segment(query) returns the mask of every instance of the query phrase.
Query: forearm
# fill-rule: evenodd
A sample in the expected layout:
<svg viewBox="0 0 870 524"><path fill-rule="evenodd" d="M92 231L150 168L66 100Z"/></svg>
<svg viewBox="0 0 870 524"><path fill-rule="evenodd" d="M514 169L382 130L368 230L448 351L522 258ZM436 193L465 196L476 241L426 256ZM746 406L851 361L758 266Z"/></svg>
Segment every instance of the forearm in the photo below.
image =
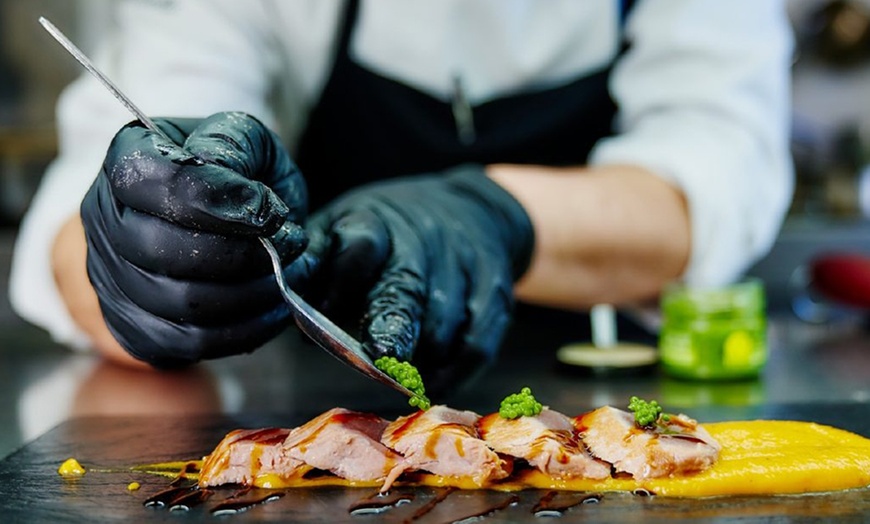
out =
<svg viewBox="0 0 870 524"><path fill-rule="evenodd" d="M664 285L678 277L685 268L690 252L690 228L686 203L680 191L657 176L636 166L612 166L588 168L548 168L536 166L494 165L488 168L488 175L514 195L529 213L536 234L535 253L530 268L514 289L518 299L548 306L570 308L586 308L597 303L628 304L654 298Z"/></svg>
<svg viewBox="0 0 870 524"><path fill-rule="evenodd" d="M87 334L96 350L108 359L123 364L139 367L150 367L130 356L115 339L107 327L102 315L97 296L89 280L86 268L87 246L80 216L76 214L67 221L56 236L52 251L52 267L55 281L60 294L75 323Z"/></svg>

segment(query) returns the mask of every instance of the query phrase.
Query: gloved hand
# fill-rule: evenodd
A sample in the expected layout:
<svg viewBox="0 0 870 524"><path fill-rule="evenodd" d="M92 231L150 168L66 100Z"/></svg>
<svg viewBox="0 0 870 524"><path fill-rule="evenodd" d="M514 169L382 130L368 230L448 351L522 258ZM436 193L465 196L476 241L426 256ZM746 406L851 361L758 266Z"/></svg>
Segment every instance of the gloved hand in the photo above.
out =
<svg viewBox="0 0 870 524"><path fill-rule="evenodd" d="M120 130L110 145L102 168L80 206L88 245L87 268L108 326L119 343L133 356L158 367L170 367L253 350L282 330L292 318L278 291L267 256L257 236L270 236L282 259L289 264L305 247L308 238L298 224L306 216L307 196L304 180L276 135L254 118L241 113L220 113L205 119L157 119L157 123L175 143L171 143L135 121Z"/></svg>
<svg viewBox="0 0 870 524"><path fill-rule="evenodd" d="M374 359L384 355L412 361L421 371L428 393L436 397L465 381L494 358L510 321L513 304L512 283L526 271L533 251L533 227L524 209L512 196L485 175L479 166L461 166L441 175L411 177L375 183L348 192L313 215L306 226L310 246L291 268L290 281L309 301L335 320L361 320L363 347Z"/></svg>

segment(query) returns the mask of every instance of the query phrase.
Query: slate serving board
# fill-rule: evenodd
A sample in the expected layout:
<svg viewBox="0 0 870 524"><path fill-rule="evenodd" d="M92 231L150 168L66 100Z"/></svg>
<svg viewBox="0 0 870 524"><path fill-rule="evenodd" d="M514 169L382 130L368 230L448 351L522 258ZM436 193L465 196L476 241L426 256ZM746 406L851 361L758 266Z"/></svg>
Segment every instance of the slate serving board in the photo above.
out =
<svg viewBox="0 0 870 524"><path fill-rule="evenodd" d="M168 461L196 459L210 452L226 432L238 427L292 426L306 421L310 416L262 416L232 417L221 416L173 418L95 417L75 419L62 424L0 461L0 522L176 522L193 520L211 522L323 522L365 524L376 522L406 522L433 498L445 494L443 490L426 488L414 489L414 501L375 515L352 515L347 511L353 503L375 492L370 488L313 488L286 490L280 498L232 515L213 515L211 510L236 491L230 488L217 490L210 499L183 512L143 506L144 500L168 487L170 479L128 470L131 466ZM827 494L777 497L735 497L694 500L605 493L596 503L578 504L555 518L536 517L531 510L546 492L533 489L519 493L517 503L482 517L482 523L513 522L559 523L580 522L669 522L686 519L703 521L870 522L870 489ZM870 437L870 405L842 404L774 406L764 410L765 418L810 420L843 428ZM452 522L504 504L510 494L488 491L454 491L414 523ZM56 470L67 457L75 457L90 471L78 480L63 480ZM724 419L725 411L711 410L705 420ZM135 480L142 485L138 491L128 491L127 485Z"/></svg>

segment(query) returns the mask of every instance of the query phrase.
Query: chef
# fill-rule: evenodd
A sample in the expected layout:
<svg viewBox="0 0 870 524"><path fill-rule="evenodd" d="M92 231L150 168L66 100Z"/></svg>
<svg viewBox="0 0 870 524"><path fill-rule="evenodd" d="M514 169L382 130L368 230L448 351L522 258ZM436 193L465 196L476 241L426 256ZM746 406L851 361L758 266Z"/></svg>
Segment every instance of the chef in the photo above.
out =
<svg viewBox="0 0 870 524"><path fill-rule="evenodd" d="M60 148L22 225L14 258L10 296L18 313L73 347L91 348L115 361L166 368L253 350L286 328L290 320L257 237L268 235L281 253L287 278L308 300L332 318L358 328L366 351L414 361L434 390L467 379L493 360L510 320L514 300L577 310L599 303L630 304L654 298L666 284L678 279L693 285L719 285L732 281L771 246L792 197L792 173L788 145L791 33L782 1L656 0L541 0L341 1L129 0L117 3L117 21L96 56L98 65L130 95L172 137L170 143L137 123L92 78L83 75L64 92L58 107Z"/></svg>

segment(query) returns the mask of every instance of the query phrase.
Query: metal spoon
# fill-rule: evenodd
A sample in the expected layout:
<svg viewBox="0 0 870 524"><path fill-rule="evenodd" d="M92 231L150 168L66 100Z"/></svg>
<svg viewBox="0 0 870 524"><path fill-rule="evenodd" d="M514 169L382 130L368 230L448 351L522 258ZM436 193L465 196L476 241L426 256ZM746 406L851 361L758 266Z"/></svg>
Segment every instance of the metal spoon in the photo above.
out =
<svg viewBox="0 0 870 524"><path fill-rule="evenodd" d="M360 343L309 304L289 287L284 277L280 259L274 247L268 238L258 238L268 253L271 259L276 280L283 297L293 312L295 322L301 331L311 338L315 343L338 359L367 376L395 389L410 397L415 396L414 393L374 366L369 356L364 352Z"/></svg>
<svg viewBox="0 0 870 524"><path fill-rule="evenodd" d="M281 260L269 238L258 237L270 257L277 284L284 299L290 308L296 323L300 330L322 348L341 361L365 375L386 385L410 397L414 396L414 393L374 366L369 356L364 352L360 343L311 306L290 288L284 277ZM169 142L174 142L145 114L107 77L102 73L78 47L45 17L40 17L39 22L82 66L99 80L143 125Z"/></svg>

